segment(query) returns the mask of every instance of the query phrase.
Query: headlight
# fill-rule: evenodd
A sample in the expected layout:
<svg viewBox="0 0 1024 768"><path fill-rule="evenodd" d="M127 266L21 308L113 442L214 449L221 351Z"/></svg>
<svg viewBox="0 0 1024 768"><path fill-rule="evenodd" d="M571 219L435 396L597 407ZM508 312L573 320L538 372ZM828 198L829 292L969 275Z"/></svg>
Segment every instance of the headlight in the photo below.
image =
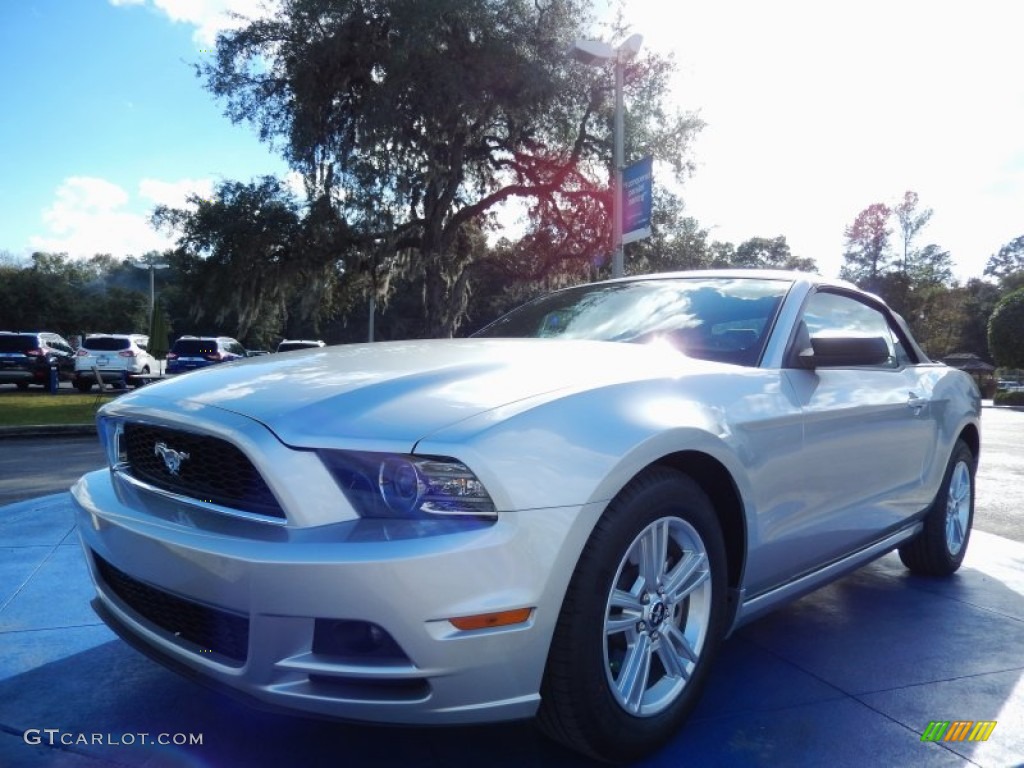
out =
<svg viewBox="0 0 1024 768"><path fill-rule="evenodd" d="M456 516L494 519L497 515L493 502L480 480L462 463L451 458L324 450L318 453L359 515L366 517L432 518L442 516Z"/></svg>

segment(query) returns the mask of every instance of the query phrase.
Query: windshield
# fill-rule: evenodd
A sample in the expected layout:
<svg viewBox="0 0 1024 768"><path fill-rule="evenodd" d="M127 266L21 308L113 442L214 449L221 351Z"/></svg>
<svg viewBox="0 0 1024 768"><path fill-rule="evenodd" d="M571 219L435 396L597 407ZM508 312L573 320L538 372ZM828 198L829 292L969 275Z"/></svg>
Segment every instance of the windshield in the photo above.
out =
<svg viewBox="0 0 1024 768"><path fill-rule="evenodd" d="M0 352L10 353L25 352L40 347L37 338L33 335L0 334Z"/></svg>
<svg viewBox="0 0 1024 768"><path fill-rule="evenodd" d="M744 365L756 365L778 308L791 283L784 280L753 278L667 278L580 286L553 293L529 303L500 318L474 335L480 337L547 338L583 339L632 342L667 342L689 356Z"/></svg>
<svg viewBox="0 0 1024 768"><path fill-rule="evenodd" d="M202 356L218 352L218 344L216 340L194 338L196 339L180 339L175 342L173 346L173 352L180 356Z"/></svg>
<svg viewBox="0 0 1024 768"><path fill-rule="evenodd" d="M108 336L102 337L88 337L82 342L82 346L88 350L101 351L114 351L128 349L130 346L130 339Z"/></svg>
<svg viewBox="0 0 1024 768"><path fill-rule="evenodd" d="M294 342L281 342L276 350L279 352L283 352L290 351L313 348L319 348L321 345L315 342L292 341Z"/></svg>

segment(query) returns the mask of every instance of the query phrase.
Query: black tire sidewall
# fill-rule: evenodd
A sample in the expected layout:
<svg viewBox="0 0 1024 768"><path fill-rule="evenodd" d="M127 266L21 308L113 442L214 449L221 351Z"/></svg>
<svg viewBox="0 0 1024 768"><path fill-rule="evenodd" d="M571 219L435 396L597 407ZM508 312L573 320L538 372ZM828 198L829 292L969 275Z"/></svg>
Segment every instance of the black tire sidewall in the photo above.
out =
<svg viewBox="0 0 1024 768"><path fill-rule="evenodd" d="M970 450L962 441L958 441L948 464L940 491L929 514L926 524L931 535L941 540L945 563L951 570L956 570L964 559L970 539L973 524L975 501L975 463L973 455ZM953 476L957 465L962 462L966 463L970 480L970 497L969 513L962 544L955 556L949 549L946 533L947 509L948 499Z"/></svg>
<svg viewBox="0 0 1024 768"><path fill-rule="evenodd" d="M899 548L899 554L902 561L913 573L927 577L946 577L958 570L964 560L973 528L976 490L975 485L977 463L973 452L963 440L957 440L947 464L939 490L923 519L923 527L919 535ZM950 552L946 532L948 499L954 471L961 462L966 463L970 480L970 507L961 548L955 555Z"/></svg>
<svg viewBox="0 0 1024 768"><path fill-rule="evenodd" d="M575 590L579 608L572 626L562 627L576 651L572 673L579 686L579 707L585 710L580 719L591 733L592 751L615 762L632 760L649 753L669 739L678 729L698 700L704 681L725 631L726 599L725 549L720 526L711 503L700 487L685 474L666 468L656 468L641 475L612 502L591 537L569 589ZM678 517L690 524L701 538L707 552L712 584L712 596L708 630L699 658L689 681L677 700L661 713L647 717L633 716L622 709L609 688L604 661L604 627L606 602L622 558L639 533L656 520L668 516Z"/></svg>

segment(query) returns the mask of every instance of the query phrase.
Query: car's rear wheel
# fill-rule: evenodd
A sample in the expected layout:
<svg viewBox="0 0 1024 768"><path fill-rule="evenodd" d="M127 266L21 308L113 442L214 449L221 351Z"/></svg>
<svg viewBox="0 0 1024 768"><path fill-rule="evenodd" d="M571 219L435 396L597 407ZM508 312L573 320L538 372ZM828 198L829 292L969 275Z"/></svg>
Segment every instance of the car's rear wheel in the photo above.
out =
<svg viewBox="0 0 1024 768"><path fill-rule="evenodd" d="M29 385L28 383L24 382L16 382L16 385L18 389L24 391L28 389Z"/></svg>
<svg viewBox="0 0 1024 768"><path fill-rule="evenodd" d="M136 388L143 386L147 383L147 379L143 378L135 378L134 381L133 387ZM141 375L144 377L150 375L150 369L148 365L147 365L142 368Z"/></svg>
<svg viewBox="0 0 1024 768"><path fill-rule="evenodd" d="M965 556L973 523L975 494L974 483L976 464L975 458L969 447L962 440L958 440L946 469L940 491L924 519L924 527L919 535L899 548L899 556L906 567L914 573L927 576L947 576L958 570Z"/></svg>
<svg viewBox="0 0 1024 768"><path fill-rule="evenodd" d="M75 385L79 392L84 393L88 393L92 387L92 383L86 380L76 380Z"/></svg>
<svg viewBox="0 0 1024 768"><path fill-rule="evenodd" d="M709 498L690 477L669 468L653 468L642 473L612 501L592 533L574 573L554 635L543 682L539 724L548 735L574 749L601 760L619 762L633 761L657 749L675 733L696 703L725 628L726 563L722 532Z"/></svg>

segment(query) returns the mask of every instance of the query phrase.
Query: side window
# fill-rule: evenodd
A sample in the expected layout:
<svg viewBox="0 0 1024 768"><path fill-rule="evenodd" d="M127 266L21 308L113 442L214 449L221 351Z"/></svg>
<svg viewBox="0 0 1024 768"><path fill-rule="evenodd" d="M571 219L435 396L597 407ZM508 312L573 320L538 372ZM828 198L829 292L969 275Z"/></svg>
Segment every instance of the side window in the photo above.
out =
<svg viewBox="0 0 1024 768"><path fill-rule="evenodd" d="M875 308L852 297L840 294L822 291L813 295L808 301L802 318L811 337L847 337L882 338L888 350L888 361L879 367L897 368L912 363L897 333L884 314Z"/></svg>

